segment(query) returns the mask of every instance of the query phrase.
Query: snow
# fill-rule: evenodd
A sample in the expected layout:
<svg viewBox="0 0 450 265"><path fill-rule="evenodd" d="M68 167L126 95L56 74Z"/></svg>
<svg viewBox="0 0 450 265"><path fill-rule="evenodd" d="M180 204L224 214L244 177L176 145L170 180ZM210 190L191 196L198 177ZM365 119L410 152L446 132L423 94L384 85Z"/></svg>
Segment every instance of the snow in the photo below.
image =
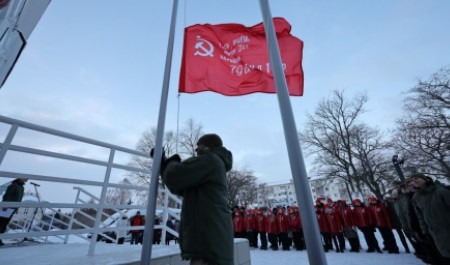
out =
<svg viewBox="0 0 450 265"><path fill-rule="evenodd" d="M141 245L131 245L127 242L122 245L112 244L108 244L100 241L96 244L94 256L88 256L89 243L75 236L71 236L68 244L55 243L51 244L39 244L26 242L18 246L15 244L8 244L0 248L0 265L21 265L25 264L42 265L114 265L126 263L139 260L141 253ZM400 250L400 254L377 253L365 253L366 246L363 238L360 237L363 250L359 253L355 253L347 252L343 253L329 252L325 254L329 265L385 265L389 264L418 265L424 264L411 253L406 253L397 237L397 242ZM256 265L274 265L281 264L286 265L309 264L308 256L306 251L280 251L250 249L251 260L251 264ZM171 240L171 245L167 246L163 245L154 245L152 252L154 255L159 254L169 254L178 252L178 246ZM381 245L382 240L377 232L378 241ZM49 242L58 242L49 237ZM2 240L7 243L12 241Z"/></svg>

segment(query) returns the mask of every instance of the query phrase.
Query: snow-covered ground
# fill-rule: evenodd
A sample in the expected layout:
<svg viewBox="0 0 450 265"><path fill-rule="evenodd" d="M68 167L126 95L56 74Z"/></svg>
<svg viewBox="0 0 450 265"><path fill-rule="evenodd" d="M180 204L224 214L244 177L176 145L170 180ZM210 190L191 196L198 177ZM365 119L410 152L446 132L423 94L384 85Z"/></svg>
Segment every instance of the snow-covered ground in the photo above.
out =
<svg viewBox="0 0 450 265"><path fill-rule="evenodd" d="M141 255L141 245L130 245L128 242L122 245L110 244L99 242L96 246L94 256L87 256L89 245L86 241L82 242L74 236L71 243L65 245L60 243L48 244L35 244L26 242L20 246L12 245L7 245L0 248L0 265L22 265L26 264L41 265L109 265L125 263L137 260ZM407 254L398 239L398 245L400 249L400 254L376 253L365 253L365 251L358 253L352 253L348 252L342 253L329 252L325 254L329 265L386 265L390 264L407 265L415 265L424 264L412 254ZM306 251L276 251L268 250L266 251L255 249L251 251L251 263L254 265L286 265L309 264L308 256ZM172 240L171 246L159 245L154 245L152 253L172 253L178 251L178 245L174 245ZM366 248L364 240L361 238L362 247Z"/></svg>

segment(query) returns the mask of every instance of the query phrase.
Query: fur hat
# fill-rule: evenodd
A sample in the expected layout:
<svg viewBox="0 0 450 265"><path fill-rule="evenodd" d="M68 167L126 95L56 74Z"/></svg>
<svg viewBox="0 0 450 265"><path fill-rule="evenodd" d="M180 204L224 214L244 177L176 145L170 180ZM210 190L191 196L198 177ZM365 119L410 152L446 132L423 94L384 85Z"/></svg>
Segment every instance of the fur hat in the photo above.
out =
<svg viewBox="0 0 450 265"><path fill-rule="evenodd" d="M424 180L428 182L432 182L432 179L428 176L424 175L426 174L420 173L414 173L416 174L412 174L409 178L409 179L418 178L424 179Z"/></svg>
<svg viewBox="0 0 450 265"><path fill-rule="evenodd" d="M197 145L201 145L202 144L210 148L218 147L222 147L223 145L221 138L216 134L206 134L199 138Z"/></svg>

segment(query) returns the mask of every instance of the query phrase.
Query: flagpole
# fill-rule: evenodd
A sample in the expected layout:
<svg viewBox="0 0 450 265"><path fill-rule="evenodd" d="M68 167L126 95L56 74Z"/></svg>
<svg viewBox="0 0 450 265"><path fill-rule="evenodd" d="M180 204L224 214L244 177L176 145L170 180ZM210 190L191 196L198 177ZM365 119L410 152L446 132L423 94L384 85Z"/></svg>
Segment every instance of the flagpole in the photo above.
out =
<svg viewBox="0 0 450 265"><path fill-rule="evenodd" d="M285 137L289 158L291 170L303 225L307 248L309 264L325 265L327 264L321 239L317 220L313 206L312 195L310 190L305 166L297 134L297 131L289 98L287 85L282 65L281 57L269 5L267 0L259 0L264 23L265 31L273 74L275 79L276 88L283 125Z"/></svg>
<svg viewBox="0 0 450 265"><path fill-rule="evenodd" d="M159 179L159 173L162 155L162 147L165 122L167 106L170 76L174 42L175 28L178 4L178 0L174 0L172 12L171 21L165 67L163 83L161 97L159 113L156 137L155 142L155 151L152 168L146 213L146 218L142 250L141 251L141 260L140 265L149 265L151 258L154 229L154 222Z"/></svg>

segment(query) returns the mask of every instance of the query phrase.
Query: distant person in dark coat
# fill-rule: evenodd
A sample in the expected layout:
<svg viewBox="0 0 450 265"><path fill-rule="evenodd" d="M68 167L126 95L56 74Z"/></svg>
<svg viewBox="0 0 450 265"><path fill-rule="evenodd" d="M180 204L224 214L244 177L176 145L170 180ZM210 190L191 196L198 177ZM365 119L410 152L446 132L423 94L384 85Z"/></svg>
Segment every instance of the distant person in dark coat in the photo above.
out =
<svg viewBox="0 0 450 265"><path fill-rule="evenodd" d="M173 230L175 230L175 220L173 219L169 220L167 220L166 225L166 227L171 228ZM168 245L170 244L170 240L173 240L174 238L174 237L171 233L167 232L166 233L165 244Z"/></svg>
<svg viewBox="0 0 450 265"><path fill-rule="evenodd" d="M3 196L3 202L21 202L24 194L24 186L26 182L29 179L23 178L18 178L14 180L13 180L9 186L7 187L6 191ZM8 223L9 223L12 218L13 214L19 209L17 208L9 208L9 211L8 210L8 208L4 207L2 209L3 212L10 212L8 211L12 212L11 213L4 217L0 217L0 233L4 233L6 231ZM0 246L4 244L0 239Z"/></svg>

